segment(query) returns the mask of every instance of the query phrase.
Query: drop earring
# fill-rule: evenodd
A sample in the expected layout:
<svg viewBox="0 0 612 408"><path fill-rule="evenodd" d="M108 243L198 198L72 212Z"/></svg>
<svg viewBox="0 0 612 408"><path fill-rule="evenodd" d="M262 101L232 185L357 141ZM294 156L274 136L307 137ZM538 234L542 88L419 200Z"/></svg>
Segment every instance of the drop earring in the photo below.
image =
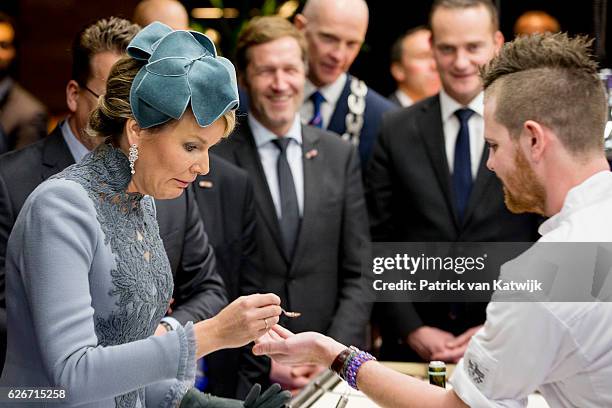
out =
<svg viewBox="0 0 612 408"><path fill-rule="evenodd" d="M129 149L129 162L131 170L131 174L134 175L135 173L135 167L134 169L135 162L138 158L138 147L136 144L132 144Z"/></svg>

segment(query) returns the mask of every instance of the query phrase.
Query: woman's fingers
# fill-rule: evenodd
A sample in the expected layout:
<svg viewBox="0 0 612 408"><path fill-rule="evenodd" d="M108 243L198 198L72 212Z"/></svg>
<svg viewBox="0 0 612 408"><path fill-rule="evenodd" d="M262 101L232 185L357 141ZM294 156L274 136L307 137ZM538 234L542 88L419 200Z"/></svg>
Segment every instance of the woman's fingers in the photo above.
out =
<svg viewBox="0 0 612 408"><path fill-rule="evenodd" d="M259 307L253 310L252 317L254 319L262 319L268 318L269 321L271 318L280 316L282 310L280 306L276 305L269 305L267 306ZM274 325L271 323L270 328Z"/></svg>
<svg viewBox="0 0 612 408"><path fill-rule="evenodd" d="M269 305L280 305L281 301L279 297L271 292L266 294L255 294L239 298L240 301L244 302L247 307L253 307L257 308Z"/></svg>
<svg viewBox="0 0 612 408"><path fill-rule="evenodd" d="M277 324L279 320L279 319L278 315L274 317L270 317L253 321L252 324L255 330L259 332L263 331L267 332L272 329L273 326ZM262 336L260 332L257 336L257 337Z"/></svg>

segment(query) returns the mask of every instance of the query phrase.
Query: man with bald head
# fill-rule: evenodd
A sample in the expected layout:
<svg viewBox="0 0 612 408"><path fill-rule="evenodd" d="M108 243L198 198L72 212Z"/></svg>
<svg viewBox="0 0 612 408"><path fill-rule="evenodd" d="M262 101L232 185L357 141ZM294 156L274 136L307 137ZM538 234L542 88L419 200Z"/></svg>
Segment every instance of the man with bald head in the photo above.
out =
<svg viewBox="0 0 612 408"><path fill-rule="evenodd" d="M178 0L142 0L136 7L133 18L134 22L144 27L154 21L160 21L169 26L175 30L184 30L188 29L189 23L189 19L188 14L184 6Z"/></svg>
<svg viewBox="0 0 612 408"><path fill-rule="evenodd" d="M556 18L543 11L532 10L524 13L516 20L514 27L514 33L516 36L523 35L529 35L539 33L541 34L546 33L555 33L560 31L560 25Z"/></svg>
<svg viewBox="0 0 612 408"><path fill-rule="evenodd" d="M364 167L370 155L383 113L394 108L393 104L370 88L362 81L347 73L358 54L364 41L368 25L369 13L367 5L364 0L339 0L335 1L315 0L307 0L302 13L295 17L295 26L304 32L308 45L309 70L304 90L304 102L300 112L303 123L333 131L359 148L361 163Z"/></svg>

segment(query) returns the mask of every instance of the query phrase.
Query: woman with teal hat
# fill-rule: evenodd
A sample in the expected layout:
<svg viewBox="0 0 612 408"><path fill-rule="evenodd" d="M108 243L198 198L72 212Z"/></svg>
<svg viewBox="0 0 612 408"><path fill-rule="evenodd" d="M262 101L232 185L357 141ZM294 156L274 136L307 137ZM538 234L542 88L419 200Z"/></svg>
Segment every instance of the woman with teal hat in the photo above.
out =
<svg viewBox="0 0 612 408"><path fill-rule="evenodd" d="M15 388L58 388L56 393L31 395L20 401L20 406L42 406L53 401L58 406L141 408L147 407L280 408L290 398L275 385L259 396L260 387L256 385L244 402L211 397L193 389L196 359L221 348L240 347L262 335L279 320L280 300L275 294L259 294L237 299L211 319L189 324L160 336L152 335L169 306L173 290L173 280L156 221L153 198L164 199L177 198L197 175L208 172L208 149L232 131L238 99L234 66L227 60L217 56L213 43L201 33L173 30L158 22L144 28L128 46L128 57L114 65L107 82L107 89L90 119L90 134L106 140L83 160L41 184L25 202L9 240L6 262L8 349L0 386Z"/></svg>

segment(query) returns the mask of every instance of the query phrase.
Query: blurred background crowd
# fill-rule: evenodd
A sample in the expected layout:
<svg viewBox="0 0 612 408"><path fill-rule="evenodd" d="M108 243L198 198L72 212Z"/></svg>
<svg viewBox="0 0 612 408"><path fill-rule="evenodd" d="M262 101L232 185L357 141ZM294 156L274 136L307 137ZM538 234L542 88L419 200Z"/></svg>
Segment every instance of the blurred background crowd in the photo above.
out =
<svg viewBox="0 0 612 408"><path fill-rule="evenodd" d="M128 18L132 17L137 0L78 1L74 0L3 0L0 4L0 10L12 16L18 27L18 35L15 40L16 53L12 68L12 72L22 85L38 98L48 109L52 116L61 117L65 112L65 106L61 91L69 78L70 56L69 50L74 34L85 24L103 16L115 15ZM394 41L409 29L426 24L432 0L411 2L382 2L368 1L370 8L370 22L364 44L350 71L384 96L389 95L396 87L388 68L391 62L391 49ZM232 57L237 37L239 31L249 19L256 15L280 14L289 18L301 10L305 0L182 0L183 4L188 12L191 27L206 33L218 42L224 55ZM496 4L500 12L500 29L507 40L513 38L516 20L524 13L531 10L540 10L549 14L553 24L572 34L588 34L595 39L605 26L610 11L605 6L608 1L592 0L578 4L544 0L531 1L523 0L498 0ZM603 67L609 66L611 39L608 31L607 38L598 38L598 53Z"/></svg>

